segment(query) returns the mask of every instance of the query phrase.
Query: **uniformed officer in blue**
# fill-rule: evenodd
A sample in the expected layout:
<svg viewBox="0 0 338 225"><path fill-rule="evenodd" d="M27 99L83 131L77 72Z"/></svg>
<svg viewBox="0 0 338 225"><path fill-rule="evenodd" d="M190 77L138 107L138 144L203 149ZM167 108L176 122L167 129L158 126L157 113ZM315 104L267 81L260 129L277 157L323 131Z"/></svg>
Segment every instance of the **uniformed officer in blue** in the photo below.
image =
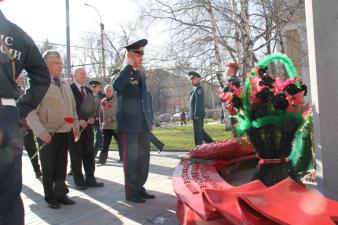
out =
<svg viewBox="0 0 338 225"><path fill-rule="evenodd" d="M197 72L192 71L188 73L189 77L190 80L193 87L191 92L189 104L189 115L190 117L193 121L194 137L195 145L199 145L203 143L203 140L207 143L213 142L212 138L206 133L203 127L204 125L205 112L204 99L204 91L202 87L199 82L199 81L201 77Z"/></svg>
<svg viewBox="0 0 338 225"><path fill-rule="evenodd" d="M25 124L25 118L29 112L36 108L44 96L50 84L50 78L48 69L38 49L30 37L20 28L6 19L0 10L0 109L0 131L1 135L0 144L0 225L24 225L24 211L22 201L20 195L22 187L22 162L23 138L19 124ZM26 93L19 98L19 91L16 85L15 78L24 69L27 71L30 83L30 88L26 90Z"/></svg>
<svg viewBox="0 0 338 225"><path fill-rule="evenodd" d="M101 152L103 145L103 135L100 126L99 117L98 114L95 118L95 122L93 125L95 132L94 152L95 157L100 149ZM102 93L100 89L101 85L101 82L94 80L90 81L89 82L89 86L90 84L92 90L95 97L95 101L97 104L97 110L99 110L101 100L106 97L105 94Z"/></svg>
<svg viewBox="0 0 338 225"><path fill-rule="evenodd" d="M155 198L155 196L147 193L143 186L147 180L149 168L150 151L149 144L149 133L152 127L151 113L147 111L146 90L145 77L138 71L142 64L144 51L144 46L149 42L145 39L142 39L125 47L127 50L127 64L119 74L113 81L113 88L117 93L118 99L117 120L117 127L119 134L121 146L123 150L123 158L125 178L125 184L126 200L138 203L144 203L146 199L150 199Z"/></svg>

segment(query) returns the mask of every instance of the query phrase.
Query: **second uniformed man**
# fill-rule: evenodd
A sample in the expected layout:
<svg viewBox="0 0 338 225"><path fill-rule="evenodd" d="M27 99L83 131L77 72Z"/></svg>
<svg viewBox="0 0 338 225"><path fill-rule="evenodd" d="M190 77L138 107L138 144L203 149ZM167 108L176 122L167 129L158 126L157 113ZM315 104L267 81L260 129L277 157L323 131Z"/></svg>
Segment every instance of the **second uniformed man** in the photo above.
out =
<svg viewBox="0 0 338 225"><path fill-rule="evenodd" d="M155 196L147 193L143 186L147 180L149 168L150 151L149 148L149 133L152 127L152 121L150 113L146 109L147 105L146 98L146 89L145 78L141 74L139 70L142 64L144 51L144 47L147 43L147 39L143 39L127 46L127 64L124 68L114 80L113 85L114 90L117 92L118 100L117 123L121 146L123 150L123 155L125 179L125 184L126 200L138 203L144 203L146 199L150 199L155 198Z"/></svg>
<svg viewBox="0 0 338 225"><path fill-rule="evenodd" d="M191 92L189 104L189 115L193 122L194 135L195 145L201 145L203 142L203 140L207 143L213 142L212 138L206 133L203 127L204 125L205 112L204 99L204 91L202 87L199 82L199 79L202 77L196 72L192 71L188 73L193 88Z"/></svg>

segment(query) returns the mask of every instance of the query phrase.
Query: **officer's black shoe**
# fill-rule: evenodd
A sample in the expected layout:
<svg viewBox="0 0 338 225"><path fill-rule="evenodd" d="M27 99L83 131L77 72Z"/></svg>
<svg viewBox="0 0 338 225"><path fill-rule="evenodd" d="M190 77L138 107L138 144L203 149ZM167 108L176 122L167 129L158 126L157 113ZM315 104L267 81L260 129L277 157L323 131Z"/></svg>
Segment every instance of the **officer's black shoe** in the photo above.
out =
<svg viewBox="0 0 338 225"><path fill-rule="evenodd" d="M165 145L161 146L158 150L157 154L160 154L162 151L164 146Z"/></svg>
<svg viewBox="0 0 338 225"><path fill-rule="evenodd" d="M100 182L95 182L91 183L86 183L86 186L89 187L103 187L104 185L104 183Z"/></svg>
<svg viewBox="0 0 338 225"><path fill-rule="evenodd" d="M51 201L47 201L48 205L49 208L54 209L59 209L60 208L60 204L55 200L49 200Z"/></svg>
<svg viewBox="0 0 338 225"><path fill-rule="evenodd" d="M140 193L140 195L142 198L149 199L154 199L155 197L155 195L149 194L146 192L142 193Z"/></svg>
<svg viewBox="0 0 338 225"><path fill-rule="evenodd" d="M146 200L140 197L136 197L132 196L133 197L126 197L126 200L129 201L136 203L145 203L146 201Z"/></svg>
<svg viewBox="0 0 338 225"><path fill-rule="evenodd" d="M42 177L42 173L41 170L37 170L36 172L35 170L35 175L37 179L41 178Z"/></svg>
<svg viewBox="0 0 338 225"><path fill-rule="evenodd" d="M101 151L99 158L99 164L100 162L103 166L106 162L108 157L108 153L105 153Z"/></svg>
<svg viewBox="0 0 338 225"><path fill-rule="evenodd" d="M70 199L65 195L63 196L58 197L57 202L65 205L71 205L75 204L75 201L74 201Z"/></svg>

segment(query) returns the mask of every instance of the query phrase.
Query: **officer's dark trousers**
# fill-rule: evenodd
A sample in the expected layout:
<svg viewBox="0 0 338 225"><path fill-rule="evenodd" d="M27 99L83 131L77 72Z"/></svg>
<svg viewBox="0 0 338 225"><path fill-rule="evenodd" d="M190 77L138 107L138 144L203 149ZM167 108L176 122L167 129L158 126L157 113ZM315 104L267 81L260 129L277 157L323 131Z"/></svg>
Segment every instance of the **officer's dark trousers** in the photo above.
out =
<svg viewBox="0 0 338 225"><path fill-rule="evenodd" d="M40 171L39 158L37 154L32 160L33 155L35 154L37 150L33 132L31 129L27 129L25 134L24 137L24 147L27 152L29 157L30 157L31 161L31 163L35 172L36 172Z"/></svg>
<svg viewBox="0 0 338 225"><path fill-rule="evenodd" d="M100 128L99 120L96 120L94 124L93 125L95 132L95 141L94 145L95 149L100 150L102 149L103 145L103 136L102 132Z"/></svg>
<svg viewBox="0 0 338 225"><path fill-rule="evenodd" d="M161 149L163 148L164 144L164 143L159 140L151 131L149 134L149 139L150 141L156 148Z"/></svg>
<svg viewBox="0 0 338 225"><path fill-rule="evenodd" d="M16 108L11 106L0 106L0 130L1 134L0 145L0 225L24 225L24 210L22 201L20 195L22 187L22 161L23 137L22 132L19 126L19 114Z"/></svg>
<svg viewBox="0 0 338 225"><path fill-rule="evenodd" d="M96 180L94 176L95 166L94 143L94 134L92 126L87 126L82 132L80 138L78 142L74 142L74 137L71 132L70 139L70 149L69 147L70 153L71 165L72 173L75 185L80 186L85 186L86 182L91 183L96 183ZM82 171L82 163L83 165L86 179L85 180Z"/></svg>
<svg viewBox="0 0 338 225"><path fill-rule="evenodd" d="M130 133L122 132L120 136L121 140L121 145L123 149L123 156L125 180L125 187L126 197L140 197L140 193L144 193L145 189L143 186L146 181L148 176L150 155L149 142L149 132L137 133Z"/></svg>
<svg viewBox="0 0 338 225"><path fill-rule="evenodd" d="M67 166L67 153L69 145L69 141L70 132L66 133L57 133L52 136L52 141L41 149L39 153L41 162L43 187L44 187L45 200L48 202L55 200L59 197L66 195L69 191L69 190L65 183L66 178ZM44 144L39 138L38 141L39 145Z"/></svg>
<svg viewBox="0 0 338 225"><path fill-rule="evenodd" d="M102 153L108 153L109 147L110 144L113 136L117 144L118 144L118 135L116 131L112 129L103 129L102 134L103 132L103 144ZM119 156L121 160L122 158L122 152L119 148Z"/></svg>
<svg viewBox="0 0 338 225"><path fill-rule="evenodd" d="M201 145L203 142L203 140L207 143L213 142L213 140L205 131L203 127L204 127L204 120L203 118L201 119L193 119L193 123L194 135L195 145Z"/></svg>

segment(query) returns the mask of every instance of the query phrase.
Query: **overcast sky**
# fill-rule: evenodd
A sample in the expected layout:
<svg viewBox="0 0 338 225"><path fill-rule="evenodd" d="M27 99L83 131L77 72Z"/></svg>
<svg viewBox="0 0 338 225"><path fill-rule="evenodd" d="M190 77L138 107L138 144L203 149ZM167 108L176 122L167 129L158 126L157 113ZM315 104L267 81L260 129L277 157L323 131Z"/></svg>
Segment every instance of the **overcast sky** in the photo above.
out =
<svg viewBox="0 0 338 225"><path fill-rule="evenodd" d="M6 0L0 3L0 8L7 18L18 25L23 29L39 44L47 38L51 43L66 44L66 25L65 0ZM92 8L84 5L85 2L96 7L100 13L106 31L113 31L119 28L119 24L126 24L137 19L137 5L131 0L69 0L70 4L70 19L71 41L71 45L81 45L79 37L87 32L100 32L99 21L99 17L96 11ZM154 29L148 32L146 36L132 38L135 40L142 38L148 38L150 47L153 44L159 45L166 36L160 29Z"/></svg>
<svg viewBox="0 0 338 225"><path fill-rule="evenodd" d="M6 0L0 4L0 8L7 18L21 27L37 42L44 41L47 37L51 42L60 43L66 43L66 25L65 0ZM106 0L70 0L70 14L71 44L78 44L79 37L85 32L100 32L99 25L99 18L97 13L94 9L84 5L83 3L85 2L96 7L100 13L104 24L107 30L112 30L117 29L118 23L122 24L134 19L135 15L135 6L131 0L116 1Z"/></svg>

